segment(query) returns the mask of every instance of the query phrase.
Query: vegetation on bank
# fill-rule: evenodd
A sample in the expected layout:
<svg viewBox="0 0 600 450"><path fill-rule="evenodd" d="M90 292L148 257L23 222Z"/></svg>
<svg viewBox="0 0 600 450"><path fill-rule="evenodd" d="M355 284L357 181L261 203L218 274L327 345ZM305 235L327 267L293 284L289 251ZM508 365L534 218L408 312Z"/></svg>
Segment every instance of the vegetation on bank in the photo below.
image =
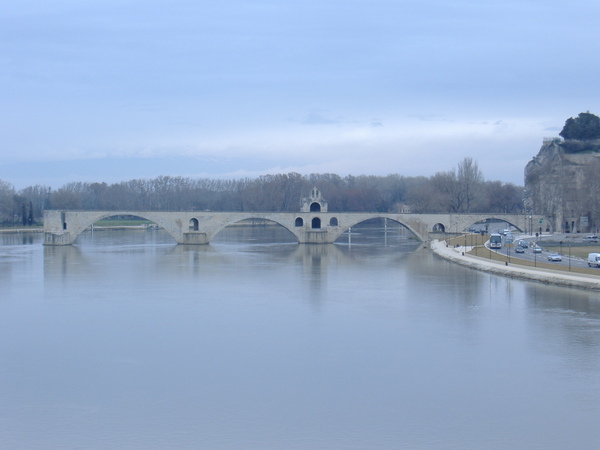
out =
<svg viewBox="0 0 600 450"><path fill-rule="evenodd" d="M465 158L455 168L429 177L421 176L411 177L395 174L384 176L363 175L342 177L335 174L313 174L304 176L297 173L266 175L254 179L246 178L234 180L196 179L180 177L162 176L152 179L138 179L111 184L100 182L71 182L56 190L38 184L17 191L8 183L0 180L0 224L15 226L40 223L44 209L143 211L148 210L182 211L187 210L208 211L299 211L301 197L307 197L313 187L318 187L328 204L329 211L368 212L458 213L473 212L522 213L523 203L523 187L497 181L485 181L477 163L471 158Z"/></svg>

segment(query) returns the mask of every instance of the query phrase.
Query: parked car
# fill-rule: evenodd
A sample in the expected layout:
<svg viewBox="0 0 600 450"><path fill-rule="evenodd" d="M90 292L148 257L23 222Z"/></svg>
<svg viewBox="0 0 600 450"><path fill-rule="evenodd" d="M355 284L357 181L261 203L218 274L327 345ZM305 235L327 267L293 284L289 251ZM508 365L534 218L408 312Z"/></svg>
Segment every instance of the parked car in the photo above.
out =
<svg viewBox="0 0 600 450"><path fill-rule="evenodd" d="M515 249L515 253L524 253L525 251L525 249L521 246L516 246Z"/></svg>
<svg viewBox="0 0 600 450"><path fill-rule="evenodd" d="M557 261L561 261L562 259L560 254L554 253L552 253L548 255L548 261L556 262Z"/></svg>

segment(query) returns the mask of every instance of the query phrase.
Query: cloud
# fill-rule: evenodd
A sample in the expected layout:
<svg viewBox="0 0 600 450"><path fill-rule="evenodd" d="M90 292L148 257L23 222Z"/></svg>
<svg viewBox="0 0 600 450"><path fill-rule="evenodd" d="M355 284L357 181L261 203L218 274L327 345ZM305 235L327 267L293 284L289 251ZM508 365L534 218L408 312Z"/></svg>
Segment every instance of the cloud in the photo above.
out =
<svg viewBox="0 0 600 450"><path fill-rule="evenodd" d="M598 109L600 62L588 56L600 52L600 41L594 38L594 21L600 6L577 0L567 10L556 0L538 4L510 1L502 3L451 3L434 0L411 4L383 1L377 7L355 0L340 5L335 2L247 2L239 0L208 4L178 0L166 7L160 1L81 3L28 0L11 4L0 19L0 60L4 69L0 75L3 109L0 125L0 177L20 163L82 162L69 174L88 173L86 162L121 161L122 174L154 173L178 166L165 164L170 158L204 162L206 173L220 174L294 168L337 171L430 173L449 169L465 156L472 156L488 171L485 176L516 180L517 166L537 152L543 136L557 132L567 118L582 111ZM113 176L99 168L97 178ZM154 158L156 170L149 169Z"/></svg>
<svg viewBox="0 0 600 450"><path fill-rule="evenodd" d="M328 124L326 125L333 124L341 124L346 122L340 118L328 118L324 117L321 113L315 112L311 112L300 122L308 125L313 125L317 124L319 125Z"/></svg>

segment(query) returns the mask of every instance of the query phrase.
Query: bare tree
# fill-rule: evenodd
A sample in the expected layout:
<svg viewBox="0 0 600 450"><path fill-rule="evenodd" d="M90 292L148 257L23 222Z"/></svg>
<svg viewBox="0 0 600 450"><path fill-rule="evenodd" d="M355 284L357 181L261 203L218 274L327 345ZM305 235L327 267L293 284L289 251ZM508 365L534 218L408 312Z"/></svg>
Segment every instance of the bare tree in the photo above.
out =
<svg viewBox="0 0 600 450"><path fill-rule="evenodd" d="M70 190L66 188L62 188L58 190L51 192L49 200L49 204L50 208L57 209L81 209L81 196L77 193Z"/></svg>
<svg viewBox="0 0 600 450"><path fill-rule="evenodd" d="M12 218L14 208L13 201L14 193L14 189L12 185L0 179L0 221L8 220L12 220L13 216Z"/></svg>
<svg viewBox="0 0 600 450"><path fill-rule="evenodd" d="M465 157L462 162L459 163L455 172L458 185L457 193L460 197L461 208L458 210L461 212L471 212L477 201L482 199L482 193L483 175L476 162L470 157Z"/></svg>

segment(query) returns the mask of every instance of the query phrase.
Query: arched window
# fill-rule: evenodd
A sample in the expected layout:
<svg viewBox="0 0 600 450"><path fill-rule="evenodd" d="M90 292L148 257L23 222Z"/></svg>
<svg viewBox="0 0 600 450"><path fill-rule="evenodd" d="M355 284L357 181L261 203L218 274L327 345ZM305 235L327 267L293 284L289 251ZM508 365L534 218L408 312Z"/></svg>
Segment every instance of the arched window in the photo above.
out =
<svg viewBox="0 0 600 450"><path fill-rule="evenodd" d="M295 219L295 226L298 227L302 227L303 225L303 219L300 217L299 217Z"/></svg>
<svg viewBox="0 0 600 450"><path fill-rule="evenodd" d="M312 219L312 222L311 227L314 229L320 229L321 227L321 219L316 217Z"/></svg>
<svg viewBox="0 0 600 450"><path fill-rule="evenodd" d="M336 217L332 217L330 220L330 221L329 225L332 226L338 226L338 219Z"/></svg>
<svg viewBox="0 0 600 450"><path fill-rule="evenodd" d="M191 218L189 222L189 230L192 231L198 231L199 229L199 223L198 219L194 218Z"/></svg>
<svg viewBox="0 0 600 450"><path fill-rule="evenodd" d="M319 212L321 211L321 207L320 203L316 202L313 202L310 206L310 212Z"/></svg>
<svg viewBox="0 0 600 450"><path fill-rule="evenodd" d="M436 233L444 233L445 231L445 226L443 225L444 224L438 223L434 225L432 231Z"/></svg>

